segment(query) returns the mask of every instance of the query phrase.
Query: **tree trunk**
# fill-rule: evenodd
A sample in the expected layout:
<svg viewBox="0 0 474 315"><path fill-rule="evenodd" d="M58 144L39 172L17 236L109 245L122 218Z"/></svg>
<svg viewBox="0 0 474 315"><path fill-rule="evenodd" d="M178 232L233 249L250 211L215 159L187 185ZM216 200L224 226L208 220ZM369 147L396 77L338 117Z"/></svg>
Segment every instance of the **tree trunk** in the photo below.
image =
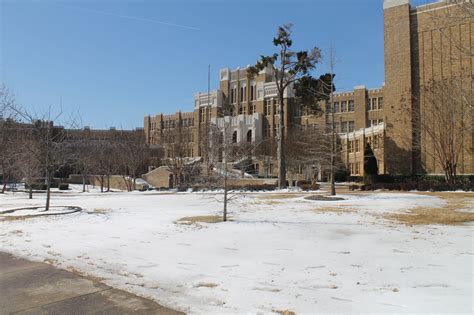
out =
<svg viewBox="0 0 474 315"><path fill-rule="evenodd" d="M31 183L29 186L29 199L33 199L33 189Z"/></svg>
<svg viewBox="0 0 474 315"><path fill-rule="evenodd" d="M277 149L278 171L278 185L279 189L283 189L286 185L286 169L284 153L284 134L283 130L284 126L284 107L283 100L284 98L283 91L281 91L279 97L279 123L277 145Z"/></svg>
<svg viewBox="0 0 474 315"><path fill-rule="evenodd" d="M110 192L110 175L108 175L106 176L107 182L107 192Z"/></svg>
<svg viewBox="0 0 474 315"><path fill-rule="evenodd" d="M84 173L82 176L82 183L83 187L82 192L85 192L86 190L86 180L85 176L86 177Z"/></svg>
<svg viewBox="0 0 474 315"><path fill-rule="evenodd" d="M46 185L47 184L46 200L45 211L48 211L50 207L50 180L48 176L47 181Z"/></svg>
<svg viewBox="0 0 474 315"><path fill-rule="evenodd" d="M224 200L223 217L223 221L226 222L227 220L227 196L228 192L227 187L227 162L226 160L225 166L224 183Z"/></svg>
<svg viewBox="0 0 474 315"><path fill-rule="evenodd" d="M5 177L5 171L3 174L3 184L1 193L3 193L1 194L5 193L8 181L8 176Z"/></svg>

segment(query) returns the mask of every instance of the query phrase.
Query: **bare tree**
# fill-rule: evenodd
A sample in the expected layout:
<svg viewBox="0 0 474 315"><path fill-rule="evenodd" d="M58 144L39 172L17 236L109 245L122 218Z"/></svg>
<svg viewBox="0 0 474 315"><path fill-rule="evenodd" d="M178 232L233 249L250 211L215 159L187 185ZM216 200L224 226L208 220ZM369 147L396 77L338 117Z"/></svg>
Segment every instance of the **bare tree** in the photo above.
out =
<svg viewBox="0 0 474 315"><path fill-rule="evenodd" d="M97 156L95 156L95 149L94 140L91 139L84 133L81 139L70 144L71 156L73 156L73 161L72 163L76 171L80 173L82 178L82 191L86 193L86 186L89 176L94 169L94 165L96 164Z"/></svg>
<svg viewBox="0 0 474 315"><path fill-rule="evenodd" d="M264 177L270 177L271 173L271 167L273 162L276 158L276 151L277 145L275 139L272 137L267 137L263 139L259 145L255 147L254 153L256 158L262 163Z"/></svg>
<svg viewBox="0 0 474 315"><path fill-rule="evenodd" d="M44 181L46 185L46 196L45 211L49 211L51 196L51 184L55 173L63 167L70 161L64 140L65 140L67 135L65 127L54 127L55 122L58 122L63 115L62 111L53 116L51 106L44 114L40 115L31 113L26 110L15 110L18 114L29 126L30 137L39 145L39 150L34 149L24 144L22 149L40 164L43 169ZM74 126L73 120L70 125Z"/></svg>
<svg viewBox="0 0 474 315"><path fill-rule="evenodd" d="M321 51L317 48L312 48L311 51L300 51L296 52L291 50L293 42L291 38L292 32L292 24L286 24L278 28L277 35L273 40L274 46L278 47L278 53L275 53L271 56L262 56L255 66L248 68L248 76L253 77L266 68L271 70L277 88L279 101L279 120L277 138L278 181L279 188L286 187L286 172L284 152L284 130L285 126L284 113L284 96L286 90L303 77L308 75L315 67L321 58Z"/></svg>
<svg viewBox="0 0 474 315"><path fill-rule="evenodd" d="M164 164L167 166L173 177L173 186L177 188L183 188L179 186L182 185L186 175L185 172L187 167L187 163L190 162L188 158L192 148L192 131L189 127L176 126L172 128L162 130L161 144L163 147L165 155L163 159Z"/></svg>
<svg viewBox="0 0 474 315"><path fill-rule="evenodd" d="M148 164L150 154L150 150L144 140L145 140L144 136L138 132L134 132L132 133L124 133L118 145L120 149L121 153L119 157L119 162L124 181L128 191L136 190L136 180L145 169Z"/></svg>
<svg viewBox="0 0 474 315"><path fill-rule="evenodd" d="M2 186L1 193L4 193L8 182L12 176L15 168L15 160L19 152L19 148L17 138L19 130L21 127L17 120L17 114L15 110L16 107L14 95L10 92L6 86L2 84L0 87L0 168L2 179Z"/></svg>
<svg viewBox="0 0 474 315"><path fill-rule="evenodd" d="M431 20L435 26L435 31L441 35L444 41L449 43L453 52L458 51L462 58L474 57L474 52L471 48L468 41L463 41L462 37L457 36L456 32L452 32L452 26L465 24L467 27L467 31L469 35L469 23L472 23L474 16L474 2L471 0L450 0L449 6L442 10L427 11Z"/></svg>
<svg viewBox="0 0 474 315"><path fill-rule="evenodd" d="M28 188L29 199L33 199L33 193L34 185L38 183L38 179L43 175L44 171L43 167L37 157L41 156L41 149L39 143L33 138L28 134L24 134L20 141L28 148L28 150L22 149L17 156L16 163L16 173L20 175L22 180L25 184L25 188Z"/></svg>
<svg viewBox="0 0 474 315"><path fill-rule="evenodd" d="M472 104L473 100L473 93L471 87L472 77L468 78L454 77L449 79L439 80L434 80L425 85L422 90L423 102L422 110L416 111L411 111L412 115L412 123L414 127L414 131L418 136L414 137L414 147L421 149L424 154L431 159L442 168L446 182L453 185L456 181L459 164L465 151L471 157L473 153L472 141L467 140L472 137L473 127L473 108ZM406 110L410 111L408 105ZM406 103L403 99L401 103Z"/></svg>
<svg viewBox="0 0 474 315"><path fill-rule="evenodd" d="M93 169L97 176L97 180L99 181L101 192L106 188L105 192L110 192L110 180L111 176L117 172L119 163L117 161L121 153L115 140L116 139L101 139L93 142L94 146L93 150L95 158L93 165Z"/></svg>

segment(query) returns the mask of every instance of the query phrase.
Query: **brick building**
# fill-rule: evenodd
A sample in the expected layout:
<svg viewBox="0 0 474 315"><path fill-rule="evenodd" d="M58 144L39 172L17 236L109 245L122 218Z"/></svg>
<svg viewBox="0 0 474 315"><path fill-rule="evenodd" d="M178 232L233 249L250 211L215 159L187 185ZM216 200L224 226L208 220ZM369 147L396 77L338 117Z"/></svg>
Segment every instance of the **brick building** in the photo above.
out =
<svg viewBox="0 0 474 315"><path fill-rule="evenodd" d="M467 97L472 105L473 91L474 19L472 13L466 16L461 4L446 0L416 7L411 6L408 0L384 0L384 39L385 83L378 89L368 89L364 86L356 86L352 91L335 93L332 102L321 104L324 114L317 117L305 115L297 103L291 86L285 91L284 110L285 133L295 126L311 126L322 131L334 128L338 133L342 149L341 157L351 175L363 176L364 146L369 143L376 157L380 174L416 174L425 173L438 174L442 173L439 162L426 154L432 147L426 137L415 123L413 116L431 110L424 97L423 86L432 80L440 80L450 77L463 77L462 83L471 91ZM165 131L176 128L188 128L193 135L187 139L189 143L189 158L202 156L199 143L207 123L217 123L222 115L221 108L226 99L232 106L232 120L238 141L254 141L259 138L275 137L278 129L277 90L271 74L268 70L261 71L255 78L249 79L246 74L246 68L233 70L226 68L220 70L220 85L218 90L194 94L194 112L180 112L170 115L145 116L144 127L147 143L159 144ZM461 138L463 145L459 168L459 173L474 174L473 134L472 129ZM467 120L472 126L472 109L467 115ZM276 174L274 166L272 173Z"/></svg>

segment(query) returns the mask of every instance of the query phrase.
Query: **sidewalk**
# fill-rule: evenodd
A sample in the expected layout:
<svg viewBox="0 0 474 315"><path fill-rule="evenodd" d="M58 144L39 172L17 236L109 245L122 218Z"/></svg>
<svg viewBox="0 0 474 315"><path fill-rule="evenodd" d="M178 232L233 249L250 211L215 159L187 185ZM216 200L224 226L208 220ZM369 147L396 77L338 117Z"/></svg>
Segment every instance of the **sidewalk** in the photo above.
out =
<svg viewBox="0 0 474 315"><path fill-rule="evenodd" d="M47 264L34 262L16 258L12 255L0 252L0 314L33 314L38 315L55 314L59 315L76 314L100 314L104 315L113 314L156 314L171 315L184 314L164 307L151 300L145 299L121 290L114 289L108 286L64 270L57 269Z"/></svg>

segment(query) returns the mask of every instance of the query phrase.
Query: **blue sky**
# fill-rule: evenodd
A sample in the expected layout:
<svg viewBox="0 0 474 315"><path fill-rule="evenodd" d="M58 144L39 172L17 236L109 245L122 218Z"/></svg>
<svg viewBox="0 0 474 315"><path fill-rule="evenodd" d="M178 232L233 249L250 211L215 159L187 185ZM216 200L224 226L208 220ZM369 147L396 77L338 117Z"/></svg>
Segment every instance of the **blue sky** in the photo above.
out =
<svg viewBox="0 0 474 315"><path fill-rule="evenodd" d="M274 50L271 42L278 25L289 22L294 24L294 49L304 49L316 46L323 50L323 57L331 45L335 49L337 57L336 73L338 90L350 90L353 86L363 84L370 88L381 86L383 82L383 19L382 0L286 0L244 0L240 1L210 0L126 1L98 0L94 1L0 0L0 80L13 90L22 106L40 111L47 106L60 107L71 113L79 113L83 124L96 128L107 128L113 126L126 129L143 126L143 115L160 113L172 113L179 109L186 111L193 110L193 93L207 90L207 66L211 64L211 88L218 87L218 69L226 67L244 66L255 63L260 54L271 54ZM323 60L315 74L328 70Z"/></svg>

